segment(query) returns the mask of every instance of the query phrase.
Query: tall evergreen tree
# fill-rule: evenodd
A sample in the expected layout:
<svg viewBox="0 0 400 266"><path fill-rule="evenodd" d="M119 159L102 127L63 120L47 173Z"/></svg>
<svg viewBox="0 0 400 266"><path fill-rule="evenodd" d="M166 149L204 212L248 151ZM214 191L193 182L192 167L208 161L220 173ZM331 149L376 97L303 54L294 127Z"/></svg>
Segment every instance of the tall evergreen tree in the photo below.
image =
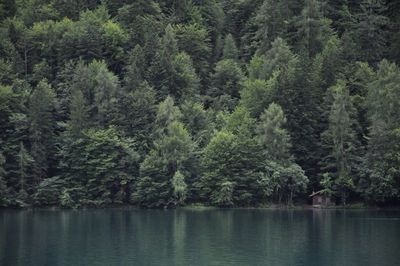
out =
<svg viewBox="0 0 400 266"><path fill-rule="evenodd" d="M324 18L321 8L321 0L306 0L301 15L297 17L296 21L297 31L292 42L293 45L298 48L299 52L303 55L311 58L321 51L326 41L332 33L330 26L330 21Z"/></svg>
<svg viewBox="0 0 400 266"><path fill-rule="evenodd" d="M145 76L145 69L146 63L142 48L140 45L136 45L129 55L128 64L125 69L124 82L125 88L129 90L130 91L132 91L139 87L144 80Z"/></svg>
<svg viewBox="0 0 400 266"><path fill-rule="evenodd" d="M347 86L343 81L339 81L338 84L331 89L333 94L333 102L331 106L329 117L329 127L322 135L323 144L328 150L328 154L323 163L323 169L331 175L342 203L345 205L348 194L354 187L354 180L357 180L357 169L356 165L360 163L357 154L358 143L356 137L355 126L355 110L352 104Z"/></svg>
<svg viewBox="0 0 400 266"><path fill-rule="evenodd" d="M233 37L230 33L225 36L223 50L222 59L227 59L238 60L238 50Z"/></svg>
<svg viewBox="0 0 400 266"><path fill-rule="evenodd" d="M51 87L46 80L42 80L37 86L31 96L29 102L30 139L31 143L31 154L34 161L33 168L34 179L36 184L48 176L50 168L55 166L52 163L54 151L54 128L55 124L54 117L54 109L55 97Z"/></svg>
<svg viewBox="0 0 400 266"><path fill-rule="evenodd" d="M291 143L290 137L287 131L284 127L286 123L286 118L281 107L275 103L271 103L261 116L257 134L258 140L261 146L261 149L265 159L263 163L264 167L262 173L257 181L260 185L263 191L272 191L278 199L280 204L283 196L288 204L293 204L293 198L296 194L305 190L309 179L306 177L303 169L295 163L290 153Z"/></svg>
<svg viewBox="0 0 400 266"><path fill-rule="evenodd" d="M388 32L387 32L389 21L385 13L387 9L382 0L362 0L360 7L360 12L356 15L357 23L354 30L356 35L355 39L359 47L358 52L360 53L359 58L375 65L381 60L384 53L388 38Z"/></svg>
<svg viewBox="0 0 400 266"><path fill-rule="evenodd" d="M230 59L226 59L218 62L215 67L215 72L212 76L212 82L210 90L208 93L210 100L210 104L217 110L228 110L232 111L238 103L239 97L239 93L241 89L241 83L244 78L243 72L238 64L234 60Z"/></svg>
<svg viewBox="0 0 400 266"><path fill-rule="evenodd" d="M261 6L257 11L255 18L255 24L257 25L257 29L255 37L258 43L258 50L260 53L264 53L270 49L271 44L275 39L279 37L283 38L287 37L293 15L294 2L289 0L280 0L276 1L270 0L265 0Z"/></svg>
<svg viewBox="0 0 400 266"><path fill-rule="evenodd" d="M291 159L290 151L291 145L290 137L287 131L284 127L287 121L282 109L279 105L273 103L269 105L269 106L261 116L258 131L259 140L265 152L265 156L274 161L283 162L290 161Z"/></svg>
<svg viewBox="0 0 400 266"><path fill-rule="evenodd" d="M78 136L80 135L82 130L89 127L90 126L88 110L87 109L87 104L83 94L80 90L76 89L75 89L71 96L70 113L70 115L68 123L68 128L70 132L73 136Z"/></svg>
<svg viewBox="0 0 400 266"><path fill-rule="evenodd" d="M124 88L125 93L121 95L118 103L119 107L119 116L117 122L118 127L121 128L125 135L135 140L136 145L136 149L143 157L148 151L151 144L151 134L156 114L156 91L146 82L144 82L132 92L126 92L127 88Z"/></svg>
<svg viewBox="0 0 400 266"><path fill-rule="evenodd" d="M31 167L34 166L34 161L22 142L20 142L19 150L18 155L18 167L17 172L19 179L18 193L20 198L22 198L25 196L20 196L26 194L28 190L29 191L32 192L32 188L35 184L35 180L33 177Z"/></svg>
<svg viewBox="0 0 400 266"><path fill-rule="evenodd" d="M399 68L394 64L389 63L386 59L379 64L376 80L369 84L368 91L368 96L369 118L371 124L367 158L367 180L364 188L367 199L378 202L383 202L389 199L394 199L399 197L399 185L400 175L398 158L400 153L399 140L400 117L398 116L400 88L399 84L400 74Z"/></svg>

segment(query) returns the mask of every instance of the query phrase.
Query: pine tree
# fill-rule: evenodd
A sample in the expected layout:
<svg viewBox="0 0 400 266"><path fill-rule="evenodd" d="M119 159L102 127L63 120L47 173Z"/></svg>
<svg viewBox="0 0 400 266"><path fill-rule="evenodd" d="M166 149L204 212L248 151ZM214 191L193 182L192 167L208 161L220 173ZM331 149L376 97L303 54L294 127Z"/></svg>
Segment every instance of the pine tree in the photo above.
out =
<svg viewBox="0 0 400 266"><path fill-rule="evenodd" d="M265 158L263 163L264 167L257 181L262 186L263 194L266 190L268 194L272 191L278 199L280 204L283 196L287 198L286 203L290 205L293 203L293 198L296 194L304 191L308 182L308 178L306 177L303 169L295 163L290 153L291 143L290 137L287 131L284 127L286 123L286 119L281 107L275 103L271 103L261 116L257 134L258 140L260 144L262 152Z"/></svg>
<svg viewBox="0 0 400 266"><path fill-rule="evenodd" d="M209 103L207 100L207 105L209 104L213 106L214 109L219 110L227 110L232 111L237 104L239 99L241 87L241 83L244 78L243 72L238 64L234 60L230 59L226 59L218 62L215 67L215 72L212 76L212 82L210 90L208 91Z"/></svg>
<svg viewBox="0 0 400 266"><path fill-rule="evenodd" d="M34 176L34 183L37 184L42 180L48 176L48 171L51 166L52 158L52 154L54 154L54 114L53 116L55 97L50 85L44 80L38 84L30 98L29 105L30 136L31 146L31 154L34 161L33 168L32 168Z"/></svg>
<svg viewBox="0 0 400 266"><path fill-rule="evenodd" d="M227 34L224 40L224 43L222 56L221 60L226 59L238 60L238 50L236 46L235 41L232 35L231 34Z"/></svg>
<svg viewBox="0 0 400 266"><path fill-rule="evenodd" d="M258 42L258 52L262 54L266 52L270 48L271 44L275 39L279 37L283 38L287 37L287 32L290 26L291 21L290 21L293 15L293 3L289 0L280 0L276 1L272 0L266 0L257 11L255 19L255 24L257 25L257 29L255 37Z"/></svg>
<svg viewBox="0 0 400 266"><path fill-rule="evenodd" d="M203 26L202 24L179 24L175 26L176 35L178 43L179 50L184 52L189 55L193 62L193 66L197 75L198 75L201 83L204 87L208 87L210 80L210 60L212 51L210 45L211 39L210 41L209 32L206 27Z"/></svg>
<svg viewBox="0 0 400 266"><path fill-rule="evenodd" d="M354 128L356 127L356 122L354 117L355 111L350 98L349 92L346 85L343 81L339 81L336 86L332 87L331 90L333 94L333 102L330 109L329 118L329 128L321 135L325 148L328 149L328 154L323 163L323 169L331 175L336 187L336 191L339 195L344 206L349 193L349 192L354 189L354 182L357 178L357 170L356 166L359 161L357 157L357 152L358 144Z"/></svg>
<svg viewBox="0 0 400 266"><path fill-rule="evenodd" d="M209 141L214 133L214 129L215 125L213 119L213 113L209 110L205 110L203 105L197 102L190 101L186 101L181 105L181 109L182 115L181 120L190 133L194 140L200 147L204 147Z"/></svg>
<svg viewBox="0 0 400 266"><path fill-rule="evenodd" d="M261 115L264 110L273 100L274 95L276 94L275 90L277 87L276 80L276 76L267 81L259 79L251 80L246 80L243 85L243 88L241 92L241 102L251 114L252 116L257 118Z"/></svg>
<svg viewBox="0 0 400 266"><path fill-rule="evenodd" d="M332 30L330 27L330 21L323 17L323 14L321 8L321 2L318 0L306 0L301 15L297 17L296 25L298 29L292 41L293 45L298 48L299 52L305 56L310 58L314 57L317 53L321 52L326 41L332 34Z"/></svg>
<svg viewBox="0 0 400 266"><path fill-rule="evenodd" d="M129 92L134 90L140 86L144 80L145 76L145 71L146 63L143 50L141 46L140 45L136 45L132 51L130 52L128 60L128 64L125 69L124 80L124 86Z"/></svg>
<svg viewBox="0 0 400 266"><path fill-rule="evenodd" d="M173 98L168 96L165 100L158 105L158 107L156 117L154 124L154 129L155 131L153 132L154 138L156 138L166 132L167 127L172 123L172 122L177 121L181 118L182 114L178 106L175 106L175 103Z"/></svg>
<svg viewBox="0 0 400 266"><path fill-rule="evenodd" d="M164 37L162 37L154 59L151 66L149 75L152 84L159 92L159 98L164 99L174 84L173 76L174 76L173 60L178 53L178 46L175 32L172 26L169 24L165 29Z"/></svg>
<svg viewBox="0 0 400 266"><path fill-rule="evenodd" d="M78 136L80 135L82 130L89 127L90 123L89 122L89 117L87 108L87 104L83 94L81 91L76 89L72 94L71 97L70 110L70 114L68 124L68 128L70 132L73 136Z"/></svg>
<svg viewBox="0 0 400 266"><path fill-rule="evenodd" d="M117 76L107 69L105 62L96 62L96 61L92 63L97 70L95 78L96 85L94 88L94 102L93 109L95 118L99 125L104 127L110 125L115 118L116 109L115 104L117 100L117 93L119 89L119 81Z"/></svg>
<svg viewBox="0 0 400 266"><path fill-rule="evenodd" d="M389 63L386 59L379 64L377 75L377 79L369 84L368 89L368 96L369 118L371 125L366 162L367 174L368 178L364 187L364 195L369 200L377 202L382 202L399 197L399 182L400 178L399 160L400 148L399 144L400 136L400 119L398 115L400 91L400 72L399 67L394 64Z"/></svg>
<svg viewBox="0 0 400 266"><path fill-rule="evenodd" d="M318 171L317 164L319 157L316 151L318 150L318 119L320 115L318 108L319 103L315 98L314 92L310 88L310 76L307 60L304 60L294 53L283 39L277 38L273 43L271 49L267 51L265 55L260 55L264 58L251 67L257 78L266 79L271 86L272 93L270 102L275 102L281 106L287 119L287 128L293 142L297 144L292 147L292 152L297 162L306 172L310 176L315 176Z"/></svg>
<svg viewBox="0 0 400 266"><path fill-rule="evenodd" d="M384 5L382 0L363 0L360 6L361 10L356 16L357 22L354 31L356 35L355 39L358 45L359 58L372 64L375 65L381 60L385 50L384 48L387 42L388 34L387 30L389 21L385 14L386 10L386 6Z"/></svg>
<svg viewBox="0 0 400 266"><path fill-rule="evenodd" d="M80 90L83 94L84 98L87 103L87 109L89 117L93 125L104 127L109 126L116 117L117 110L116 105L117 100L120 90L119 79L114 73L109 70L105 61L99 61L95 60L88 64L81 62L78 63L72 76L70 93L69 91L68 95L70 99L71 93L75 93Z"/></svg>
<svg viewBox="0 0 400 266"><path fill-rule="evenodd" d="M121 95L118 103L119 115L117 122L118 126L122 129L125 135L134 138L137 146L136 150L143 156L149 150L151 142L151 134L156 114L156 91L146 82L144 82L132 92L126 92L128 89L123 88L125 93Z"/></svg>
<svg viewBox="0 0 400 266"><path fill-rule="evenodd" d="M258 128L258 132L259 140L264 150L264 154L271 160L279 162L286 163L291 160L290 150L291 148L291 144L290 137L287 131L284 127L287 121L285 116L281 107L275 103L271 103L261 116L260 119L260 124Z"/></svg>
<svg viewBox="0 0 400 266"><path fill-rule="evenodd" d="M18 155L18 168L17 172L19 179L19 187L18 191L20 194L24 194L28 191L32 192L31 188L35 185L35 181L32 177L32 173L30 169L34 163L33 159L27 150L22 142L20 142L20 145Z"/></svg>
<svg viewBox="0 0 400 266"><path fill-rule="evenodd" d="M177 103L182 103L184 100L197 99L200 92L200 86L199 79L193 67L192 61L189 55L183 52L177 54L173 60L172 64L173 70L173 83L170 88L168 92L172 96L176 99Z"/></svg>

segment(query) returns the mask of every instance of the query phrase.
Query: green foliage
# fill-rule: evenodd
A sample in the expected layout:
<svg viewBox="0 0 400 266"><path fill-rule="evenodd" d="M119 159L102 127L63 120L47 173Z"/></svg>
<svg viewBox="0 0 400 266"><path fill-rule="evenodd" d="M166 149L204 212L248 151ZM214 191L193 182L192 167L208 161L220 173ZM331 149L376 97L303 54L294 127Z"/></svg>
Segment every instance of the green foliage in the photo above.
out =
<svg viewBox="0 0 400 266"><path fill-rule="evenodd" d="M89 126L89 117L87 105L86 101L83 94L80 90L76 90L72 93L71 97L70 112L70 118L68 124L68 129L70 130L71 134L75 136L79 136L81 133L81 131Z"/></svg>
<svg viewBox="0 0 400 266"><path fill-rule="evenodd" d="M144 67L146 62L145 63L145 58L144 56L142 47L140 45L136 45L133 50L129 53L128 63L125 69L125 80L124 78L125 88L129 89L128 90L128 91L132 91L138 88L144 80L145 76L145 71Z"/></svg>
<svg viewBox="0 0 400 266"><path fill-rule="evenodd" d="M272 101L275 94L276 84L276 78L272 78L267 81L260 79L250 80L246 80L243 85L243 90L240 92L241 96L241 102L249 111L253 117L259 117L264 110Z"/></svg>
<svg viewBox="0 0 400 266"><path fill-rule="evenodd" d="M258 51L262 53L266 52L270 47L271 43L278 37L283 37L287 35L287 32L290 26L290 19L293 19L293 5L291 1L285 0L280 0L276 1L272 0L266 0L257 11L255 18L255 23L257 26L257 30L255 34L255 38L258 42Z"/></svg>
<svg viewBox="0 0 400 266"><path fill-rule="evenodd" d="M133 195L134 202L142 206L149 207L167 207L173 204L181 204L186 196L186 185L183 176L191 178L196 176L197 161L195 153L195 145L192 140L190 135L182 123L173 120L167 122L164 129L156 135L154 142L154 148L150 151L140 167L140 177L134 188ZM160 103L160 111L162 105Z"/></svg>
<svg viewBox="0 0 400 266"><path fill-rule="evenodd" d="M291 142L290 137L287 131L284 127L287 121L282 109L278 104L273 103L269 105L269 106L260 117L260 123L258 127L258 135L259 141L262 146L265 153L264 155L268 158L274 161L281 162L285 162L290 160L290 154Z"/></svg>
<svg viewBox="0 0 400 266"><path fill-rule="evenodd" d="M75 139L67 140L62 150L61 158L61 165L63 172L62 178L67 182L69 188L82 188L82 198L76 198L69 192L73 200L77 204L88 204L119 203L118 195L121 190L124 192L123 202L127 201L129 186L133 179L138 173L138 155L132 148L132 143L127 139L121 137L115 129L111 128L98 130L90 129L82 131L82 136Z"/></svg>
<svg viewBox="0 0 400 266"><path fill-rule="evenodd" d="M181 118L182 114L179 108L180 107L175 106L175 103L173 98L168 96L165 100L158 105L158 108L155 121L154 124L154 131L153 133L159 136L163 134L166 130L167 128L172 122L177 121Z"/></svg>
<svg viewBox="0 0 400 266"><path fill-rule="evenodd" d="M130 203L145 207L172 207L190 202L202 202L223 207L256 205L271 202L283 202L290 204L311 192L323 189L323 193L342 199L343 203L362 199L370 203L396 204L400 202L399 146L400 72L396 63L400 63L400 5L395 1L371 0L343 1L323 0L226 0L222 1L88 0L83 1L40 0L18 1L2 0L0 8L0 205L14 207L38 205L71 208Z"/></svg>
<svg viewBox="0 0 400 266"><path fill-rule="evenodd" d="M119 115L115 122L118 124L119 128L121 128L126 136L132 137L135 141L137 151L143 156L149 149L151 140L150 137L156 114L156 93L153 88L149 86L148 82L144 82L132 92L125 92L121 93L118 105Z"/></svg>
<svg viewBox="0 0 400 266"><path fill-rule="evenodd" d="M18 168L17 168L15 172L19 179L18 182L18 186L14 186L19 189L19 192L28 190L31 191L35 181L34 176L31 169L33 165L34 161L30 154L28 152L25 148L24 144L20 141L19 151L17 155Z"/></svg>
<svg viewBox="0 0 400 266"><path fill-rule="evenodd" d="M329 127L322 135L322 139L326 148L328 149L328 154L323 163L324 164L323 169L330 172L333 176L337 191L340 195L343 204L345 205L348 192L354 189L353 180L357 175L356 166L359 162L357 155L358 142L357 141L354 129L356 125L355 124L354 115L355 111L350 98L348 89L343 81L339 81L337 85L331 88L333 95L333 102L331 106L329 117Z"/></svg>
<svg viewBox="0 0 400 266"><path fill-rule="evenodd" d="M29 113L31 149L31 154L34 161L33 165L34 183L37 184L45 178L50 165L50 160L52 156L52 145L54 145L54 110L55 98L54 93L45 79L39 83L30 97L29 106Z"/></svg>
<svg viewBox="0 0 400 266"><path fill-rule="evenodd" d="M327 40L332 34L331 21L323 16L322 9L322 2L319 0L306 0L304 4L304 8L301 12L301 15L297 17L295 23L297 31L292 42L297 46L300 53L308 57L314 57L317 53L321 52Z"/></svg>
<svg viewBox="0 0 400 266"><path fill-rule="evenodd" d="M256 200L255 196L257 171L261 168L260 159L257 144L254 138L254 121L246 109L242 108L237 108L235 112L226 117L225 127L212 138L209 144L205 147L203 159L203 167L204 171L196 186L199 191L200 196L207 201L211 200L210 204L225 205L230 205L232 201L236 205L254 204ZM219 199L219 192L223 191L223 197Z"/></svg>
<svg viewBox="0 0 400 266"><path fill-rule="evenodd" d="M212 76L212 86L208 94L211 97L212 107L217 110L228 110L232 111L238 103L239 97L239 93L241 89L241 82L243 81L244 77L243 73L239 65L234 60L230 59L225 59L217 63L215 67L215 72Z"/></svg>
<svg viewBox="0 0 400 266"><path fill-rule="evenodd" d="M400 148L399 144L400 120L398 116L398 111L399 105L398 98L400 94L400 85L399 87L400 72L399 68L385 60L380 63L376 80L369 84L368 91L368 96L369 118L371 123L370 134L367 157L367 178L365 186L365 196L370 200L379 202L383 202L387 199L399 198L399 160Z"/></svg>
<svg viewBox="0 0 400 266"><path fill-rule="evenodd" d="M306 177L304 172L299 165L295 164L291 164L287 166L277 165L275 167L274 172L272 177L276 185L275 192L278 196L279 202L281 202L282 197L286 197L286 203L289 205L293 204L293 198L296 194L304 192L306 189L308 181L308 178Z"/></svg>
<svg viewBox="0 0 400 266"><path fill-rule="evenodd" d="M181 173L180 171L176 171L172 179L172 184L174 197L176 198L176 204L180 204L179 205L183 204L187 196L187 185L185 182L185 178Z"/></svg>
<svg viewBox="0 0 400 266"><path fill-rule="evenodd" d="M150 78L155 87L159 92L159 98L163 99L168 95L174 96L175 100L182 103L185 98L189 99L195 97L195 95L199 93L199 79L193 65L191 57L187 53L178 51L178 44L176 34L172 26L168 25L165 30L165 34L160 41L160 46L155 57L150 70Z"/></svg>
<svg viewBox="0 0 400 266"><path fill-rule="evenodd" d="M179 103L183 102L185 100L195 99L199 92L199 80L195 71L192 65L192 61L189 55L183 52L178 54L177 54L175 58L173 59L172 66L174 70L174 85L170 87L169 93L175 97Z"/></svg>
<svg viewBox="0 0 400 266"><path fill-rule="evenodd" d="M187 101L181 105L182 115L181 119L183 123L190 133L196 143L201 147L205 146L208 143L212 136L214 127L215 127L212 116L210 110L205 110L203 105L199 103L191 101Z"/></svg>
<svg viewBox="0 0 400 266"><path fill-rule="evenodd" d="M209 83L209 77L210 71L209 62L211 55L211 51L209 34L206 28L198 24L180 24L175 27L175 30L178 42L178 46L180 50L186 52L190 56L193 61L193 65L203 85Z"/></svg>
<svg viewBox="0 0 400 266"><path fill-rule="evenodd" d="M230 34L229 34L225 37L224 42L223 51L222 55L222 59L225 59L238 60L238 50L235 43L235 40L234 40L232 35Z"/></svg>
<svg viewBox="0 0 400 266"><path fill-rule="evenodd" d="M60 177L51 177L53 178L48 178L43 180L38 186L33 196L33 200L35 205L40 206L53 206L60 205L60 200L59 200L62 188L65 185L64 180L60 179Z"/></svg>
<svg viewBox="0 0 400 266"><path fill-rule="evenodd" d="M60 201L60 205L65 208L69 208L73 207L75 203L74 202L72 199L70 194L67 189L64 189L61 194L59 199Z"/></svg>
<svg viewBox="0 0 400 266"><path fill-rule="evenodd" d="M214 191L213 192L211 196L211 201L214 205L222 207L228 207L233 205L233 197L234 183L229 181L225 181L220 184L220 185L218 189Z"/></svg>
<svg viewBox="0 0 400 266"><path fill-rule="evenodd" d="M356 16L356 22L354 34L355 34L355 39L358 45L359 49L358 48L359 57L370 63L376 64L381 60L388 36L387 30L389 21L386 15L387 8L381 0L376 1L368 0L362 0L360 6L360 12Z"/></svg>

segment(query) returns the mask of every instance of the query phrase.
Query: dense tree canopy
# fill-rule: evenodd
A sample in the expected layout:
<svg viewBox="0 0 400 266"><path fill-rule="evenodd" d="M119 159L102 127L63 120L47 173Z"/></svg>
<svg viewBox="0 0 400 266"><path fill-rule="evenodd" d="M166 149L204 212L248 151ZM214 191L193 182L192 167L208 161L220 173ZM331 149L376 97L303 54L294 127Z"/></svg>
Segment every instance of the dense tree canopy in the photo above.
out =
<svg viewBox="0 0 400 266"><path fill-rule="evenodd" d="M101 206L112 204L134 204L144 207L171 207L197 202L224 207L233 206L256 206L261 204L307 202L311 192L321 190L343 204L358 201L374 204L400 204L400 18L400 6L393 1L385 0L337 1L308 0L304 1L282 0L132 1L110 0L101 1L7 0L0 3L0 206L60 206L64 207Z"/></svg>

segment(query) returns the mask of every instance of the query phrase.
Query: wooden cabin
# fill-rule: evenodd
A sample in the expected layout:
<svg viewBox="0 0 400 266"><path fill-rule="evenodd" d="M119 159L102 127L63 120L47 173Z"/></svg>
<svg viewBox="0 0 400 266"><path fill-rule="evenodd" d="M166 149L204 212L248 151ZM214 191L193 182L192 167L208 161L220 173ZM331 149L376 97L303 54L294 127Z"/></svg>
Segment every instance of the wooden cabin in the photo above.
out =
<svg viewBox="0 0 400 266"><path fill-rule="evenodd" d="M321 189L320 191L314 192L310 195L309 195L312 199L312 203L313 207L326 207L334 205L334 203L329 196L325 195Z"/></svg>

